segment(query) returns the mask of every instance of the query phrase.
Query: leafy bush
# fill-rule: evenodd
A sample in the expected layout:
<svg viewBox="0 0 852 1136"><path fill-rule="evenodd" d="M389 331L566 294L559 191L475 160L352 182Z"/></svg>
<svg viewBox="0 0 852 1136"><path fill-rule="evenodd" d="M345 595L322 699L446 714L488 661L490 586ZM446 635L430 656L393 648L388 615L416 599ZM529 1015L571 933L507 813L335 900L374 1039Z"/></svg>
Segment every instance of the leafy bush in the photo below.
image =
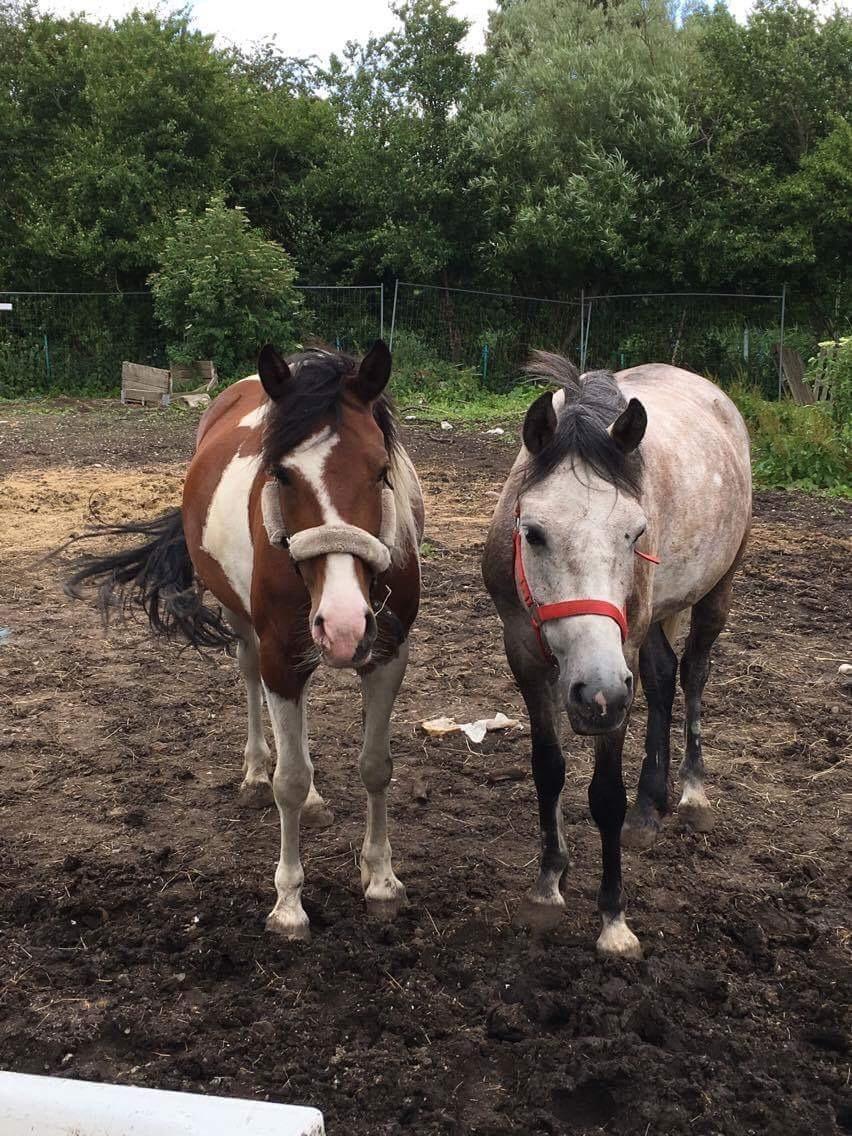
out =
<svg viewBox="0 0 852 1136"><path fill-rule="evenodd" d="M832 395L830 405L834 419L840 431L845 433L848 441L852 442L852 336L819 343L820 353L808 361L807 378L812 382L820 377L828 381Z"/></svg>
<svg viewBox="0 0 852 1136"><path fill-rule="evenodd" d="M164 243L159 270L149 277L157 317L167 332L169 359L177 363L188 363L201 358L212 358L223 375L230 377L253 367L255 354L263 342L273 342L281 350L292 350L301 318L301 298L294 288L295 268L287 253L252 227L242 208L227 208L221 195L216 195L200 217L181 211Z"/></svg>
<svg viewBox="0 0 852 1136"><path fill-rule="evenodd" d="M822 490L840 496L852 496L852 438L848 429L839 428L828 405L822 404L811 406L798 406L790 401L766 402L754 388L739 386L729 392L739 408L748 426L752 441L753 469L756 482L769 488L793 488L811 491Z"/></svg>

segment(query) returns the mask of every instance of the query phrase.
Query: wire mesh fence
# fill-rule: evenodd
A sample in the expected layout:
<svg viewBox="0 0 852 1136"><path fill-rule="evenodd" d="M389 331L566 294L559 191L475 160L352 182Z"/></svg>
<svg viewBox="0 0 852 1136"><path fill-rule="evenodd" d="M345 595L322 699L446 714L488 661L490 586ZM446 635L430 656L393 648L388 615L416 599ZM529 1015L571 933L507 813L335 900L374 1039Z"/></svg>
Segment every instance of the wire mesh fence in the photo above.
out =
<svg viewBox="0 0 852 1136"><path fill-rule="evenodd" d="M557 300L410 283L399 281L395 284L389 345L413 354L426 354L480 372L484 387L503 390L512 384L531 349L535 347L557 351L577 357L579 350L581 321L579 300Z"/></svg>
<svg viewBox="0 0 852 1136"><path fill-rule="evenodd" d="M312 334L339 350L357 352L366 348L376 337L384 335L384 285L300 285L308 318L302 332L304 338Z"/></svg>
<svg viewBox="0 0 852 1136"><path fill-rule="evenodd" d="M154 318L152 297L147 293L28 293L0 292L0 397L52 392L83 393L118 389L123 359L163 367L165 359L163 336Z"/></svg>
<svg viewBox="0 0 852 1136"><path fill-rule="evenodd" d="M0 291L0 398L53 393L75 394L114 393L119 389L122 361L168 367L165 333L154 316L153 296L148 292L120 293L29 293ZM357 351L369 345L382 331L384 311L384 287L380 284L368 286L300 286L304 299L303 320L298 332L301 339L318 338L342 350ZM261 344L246 344L246 358L250 358Z"/></svg>
<svg viewBox="0 0 852 1136"><path fill-rule="evenodd" d="M774 396L778 390L778 362L774 347L783 343L783 295L761 294L660 293L654 294L584 296L580 359L581 369L605 368L618 370L651 361L670 363L711 376L725 385L739 379L759 388L765 396Z"/></svg>
<svg viewBox="0 0 852 1136"><path fill-rule="evenodd" d="M398 281L394 289L392 307L386 319L383 285L300 285L304 303L299 338L320 338L337 348L358 353L387 330L396 356L440 360L475 371L483 388L507 390L517 379L523 362L534 347L565 353L586 369L601 367L620 369L648 361L673 363L710 375L725 384L742 378L771 396L779 389L776 347L784 341L783 302L781 295L672 293L621 295L582 295L571 299L550 299ZM0 292L0 397L45 393L104 393L118 390L122 360L167 367L166 336L155 318L151 293L36 293ZM245 355L249 359L259 345L248 344Z"/></svg>
<svg viewBox="0 0 852 1136"><path fill-rule="evenodd" d="M407 352L413 347L428 350L435 357L479 371L484 387L503 389L515 382L523 361L534 347L558 351L577 361L582 369L606 368L616 370L651 361L671 363L712 376L725 384L741 378L771 396L778 391L778 365L774 347L783 342L783 295L680 293L613 295L581 295L573 300L554 300L398 282L395 290L391 330L392 339Z"/></svg>

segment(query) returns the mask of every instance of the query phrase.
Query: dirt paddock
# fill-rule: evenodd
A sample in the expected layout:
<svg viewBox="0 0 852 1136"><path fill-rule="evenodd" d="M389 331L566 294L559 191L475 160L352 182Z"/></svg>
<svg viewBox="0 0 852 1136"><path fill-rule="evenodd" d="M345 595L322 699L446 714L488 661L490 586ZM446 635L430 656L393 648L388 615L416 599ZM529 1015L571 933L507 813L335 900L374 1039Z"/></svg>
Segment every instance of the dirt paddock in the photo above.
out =
<svg viewBox="0 0 852 1136"><path fill-rule="evenodd" d="M538 835L525 728L471 746L458 736L429 741L416 726L430 715L525 717L505 664L496 618L480 584L477 559L496 492L515 451L518 436L412 427L408 439L428 495L424 607L413 637L412 665L396 709L391 839L410 903L393 926L372 922L364 912L356 863L366 805L356 769L360 711L353 678L318 676L309 720L318 785L337 815L334 826L304 835L305 903L314 931L311 945L287 944L265 935L262 922L273 901L278 820L272 811L243 813L235 804L246 720L234 661L153 644L139 626L103 632L92 608L66 602L41 555L82 525L90 509L106 520L151 514L176 500L194 426L193 416L69 404L44 413L0 406L0 628L0 880L0 1068L317 1105L331 1134L719 1133L819 1136L850 1129L848 865L842 798L849 785L850 701L837 682L837 666L850 656L850 508L801 495L758 494L754 535L706 697L705 753L718 824L706 838L669 823L654 850L624 855L631 922L646 952L640 964L603 962L594 957L600 845L586 805L591 749L567 731L566 827L572 858L560 928L542 935L516 925L518 901L534 877ZM629 792L638 774L641 714L637 712L626 749Z"/></svg>

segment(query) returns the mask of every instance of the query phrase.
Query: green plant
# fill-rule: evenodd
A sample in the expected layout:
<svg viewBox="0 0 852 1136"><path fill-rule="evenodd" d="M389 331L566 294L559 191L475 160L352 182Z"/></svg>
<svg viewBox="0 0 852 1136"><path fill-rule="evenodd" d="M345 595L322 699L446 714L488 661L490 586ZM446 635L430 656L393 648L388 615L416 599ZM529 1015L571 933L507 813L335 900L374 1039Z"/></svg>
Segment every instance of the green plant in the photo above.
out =
<svg viewBox="0 0 852 1136"><path fill-rule="evenodd" d="M848 440L852 443L852 335L819 343L819 353L808 361L807 378L811 381L821 378L828 383L831 393L830 407L838 429L846 434Z"/></svg>
<svg viewBox="0 0 852 1136"><path fill-rule="evenodd" d="M852 438L848 428L842 429L834 420L831 409L826 405L800 406L788 401L768 402L753 388L737 385L729 392L743 415L752 438L753 468L756 483L772 488L792 488L810 491L826 491L839 496L852 496Z"/></svg>
<svg viewBox="0 0 852 1136"><path fill-rule="evenodd" d="M188 363L200 358L213 358L221 374L232 377L249 366L262 343L273 342L281 350L292 349L301 312L301 299L294 287L295 267L285 251L252 228L243 209L226 207L222 195L215 195L200 217L181 211L164 243L159 270L149 277L157 317L169 336L168 351L171 362Z"/></svg>

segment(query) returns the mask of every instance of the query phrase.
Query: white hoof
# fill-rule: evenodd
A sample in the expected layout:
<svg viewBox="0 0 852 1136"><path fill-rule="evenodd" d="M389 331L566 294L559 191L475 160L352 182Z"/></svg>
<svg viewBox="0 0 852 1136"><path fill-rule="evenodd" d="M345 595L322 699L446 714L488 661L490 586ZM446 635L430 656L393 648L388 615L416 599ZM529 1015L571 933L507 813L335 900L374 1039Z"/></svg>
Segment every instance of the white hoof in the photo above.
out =
<svg viewBox="0 0 852 1136"><path fill-rule="evenodd" d="M249 781L248 778L241 783L238 792L238 802L241 807L249 809L264 809L274 806L274 801L271 783L268 777Z"/></svg>
<svg viewBox="0 0 852 1136"><path fill-rule="evenodd" d="M277 903L268 916L266 922L266 930L289 940L296 940L306 942L310 940L310 930L308 918L301 906L296 909L291 908L282 909Z"/></svg>
<svg viewBox="0 0 852 1136"><path fill-rule="evenodd" d="M632 959L642 959L642 951L639 941L627 925L623 913L614 919L609 919L605 917L602 931L596 945L599 954L609 957L616 957Z"/></svg>
<svg viewBox="0 0 852 1136"><path fill-rule="evenodd" d="M706 833L711 831L715 826L716 819L714 811L706 796L703 786L699 784L687 782L684 786L682 797L678 805L678 819L698 833Z"/></svg>
<svg viewBox="0 0 852 1136"><path fill-rule="evenodd" d="M407 900L405 886L392 874L384 876L381 880L374 876L370 881L365 891L365 899L368 915L387 921L394 920Z"/></svg>

